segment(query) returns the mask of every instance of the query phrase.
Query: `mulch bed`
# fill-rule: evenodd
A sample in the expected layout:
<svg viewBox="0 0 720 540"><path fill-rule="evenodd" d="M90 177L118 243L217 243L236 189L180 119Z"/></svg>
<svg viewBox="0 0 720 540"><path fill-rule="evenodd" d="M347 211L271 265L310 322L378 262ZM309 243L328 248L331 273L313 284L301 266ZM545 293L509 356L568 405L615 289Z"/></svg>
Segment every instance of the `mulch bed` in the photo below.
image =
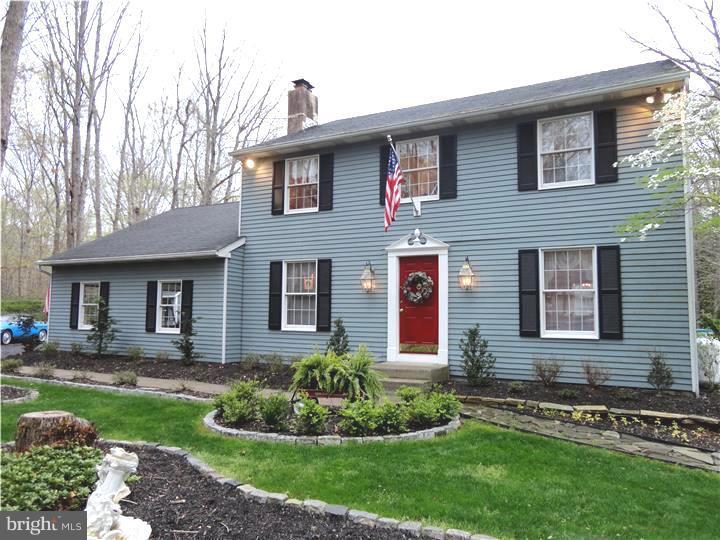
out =
<svg viewBox="0 0 720 540"><path fill-rule="evenodd" d="M31 393L30 389L21 388L3 385L0 385L0 401L5 401L19 398L27 396Z"/></svg>
<svg viewBox="0 0 720 540"><path fill-rule="evenodd" d="M262 504L246 500L237 490L220 484L196 471L182 458L151 449L134 447L127 448L139 456L138 481L130 484L131 493L121 504L124 514L145 520L151 525L153 539L188 539L199 538L222 539L329 539L333 538L356 539L404 539L410 537L396 530L376 529L353 523L339 517L311 514L301 509L280 505Z"/></svg>
<svg viewBox="0 0 720 540"><path fill-rule="evenodd" d="M255 379L263 381L265 385L271 388L288 388L292 379L292 373L288 365L249 364L244 362L223 364L207 362L197 362L188 366L183 364L178 360L165 360L145 359L134 361L122 356L104 356L100 358L85 354L75 355L65 352L60 352L50 358L41 352L24 353L21 358L24 365L31 366L41 363L51 363L55 368L79 371L91 371L103 373L111 373L123 370L133 371L139 376L192 380L220 384L226 384L239 379Z"/></svg>
<svg viewBox="0 0 720 540"><path fill-rule="evenodd" d="M605 405L609 408L634 409L641 409L715 417L720 419L720 390L713 393L702 392L699 398L688 392L665 392L660 395L651 390L610 387L602 387L592 390L588 385L560 384L548 388L537 382L522 381L524 386L523 391L512 393L508 387L512 381L496 380L490 384L480 387L473 387L462 381L451 381L445 384L446 389L454 389L459 395L477 395L487 397L506 398L510 397L520 399L574 405ZM569 398L560 396L563 390L572 390L576 397Z"/></svg>

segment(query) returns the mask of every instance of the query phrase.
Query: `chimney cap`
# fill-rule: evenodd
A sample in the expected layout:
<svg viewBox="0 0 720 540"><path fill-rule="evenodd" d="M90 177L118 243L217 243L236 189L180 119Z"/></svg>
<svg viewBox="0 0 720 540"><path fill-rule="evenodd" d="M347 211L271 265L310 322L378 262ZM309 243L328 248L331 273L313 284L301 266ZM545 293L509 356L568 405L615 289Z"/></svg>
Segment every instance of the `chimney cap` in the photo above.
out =
<svg viewBox="0 0 720 540"><path fill-rule="evenodd" d="M303 86L309 90L313 90L314 86L306 80L302 78L292 81L295 87L302 86Z"/></svg>

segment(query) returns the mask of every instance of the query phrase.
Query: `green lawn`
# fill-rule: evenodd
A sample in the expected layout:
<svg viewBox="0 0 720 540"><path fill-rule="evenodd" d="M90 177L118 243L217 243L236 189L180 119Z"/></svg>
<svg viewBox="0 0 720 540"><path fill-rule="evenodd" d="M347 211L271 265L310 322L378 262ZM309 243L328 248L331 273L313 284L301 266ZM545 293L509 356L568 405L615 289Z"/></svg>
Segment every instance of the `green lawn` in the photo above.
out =
<svg viewBox="0 0 720 540"><path fill-rule="evenodd" d="M433 440L385 445L378 444L334 447L291 446L229 439L210 433L202 425L202 416L210 409L209 405L158 398L122 395L49 385L36 384L41 393L37 402L2 406L2 441L11 439L18 414L32 410L63 409L96 422L103 437L154 441L185 448L228 476L270 491L286 492L296 498L315 498L402 519L414 519L436 525L463 529L509 538L718 538L717 510L720 506L720 474L692 470L501 429L474 422L467 423L456 435Z"/></svg>

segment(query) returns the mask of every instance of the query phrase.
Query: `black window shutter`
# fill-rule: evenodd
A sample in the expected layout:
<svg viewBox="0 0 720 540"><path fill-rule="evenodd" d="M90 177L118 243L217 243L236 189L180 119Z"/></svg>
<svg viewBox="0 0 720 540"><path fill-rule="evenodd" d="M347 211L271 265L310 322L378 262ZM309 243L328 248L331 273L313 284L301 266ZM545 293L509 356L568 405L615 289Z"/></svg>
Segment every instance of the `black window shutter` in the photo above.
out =
<svg viewBox="0 0 720 540"><path fill-rule="evenodd" d="M107 320L109 309L109 302L110 282L100 282L100 297L103 302L103 309L99 309L98 315L103 321L103 322Z"/></svg>
<svg viewBox="0 0 720 540"><path fill-rule="evenodd" d="M282 215L284 211L285 169L285 161L283 160L273 162L272 196L272 215Z"/></svg>
<svg viewBox="0 0 720 540"><path fill-rule="evenodd" d="M439 162L440 166L439 191L439 195L440 199L453 199L457 198L457 136L453 134L439 137Z"/></svg>
<svg viewBox="0 0 720 540"><path fill-rule="evenodd" d="M193 280L183 280L181 287L181 333L190 333L192 330L193 306L193 292L194 284Z"/></svg>
<svg viewBox="0 0 720 540"><path fill-rule="evenodd" d="M597 250L599 305L599 318L600 338L607 339L623 339L622 306L621 270L619 245L599 246Z"/></svg>
<svg viewBox="0 0 720 540"><path fill-rule="evenodd" d="M157 298L157 281L147 281L146 306L146 313L145 332L156 332L156 320Z"/></svg>
<svg viewBox="0 0 720 540"><path fill-rule="evenodd" d="M517 141L517 173L518 191L530 191L538 189L537 139L536 121L518 124L516 129Z"/></svg>
<svg viewBox="0 0 720 540"><path fill-rule="evenodd" d="M331 331L331 299L332 263L331 259L319 259L317 263L317 308L316 331Z"/></svg>
<svg viewBox="0 0 720 540"><path fill-rule="evenodd" d="M594 116L595 160L595 183L612 183L618 181L618 170L614 165L617 161L617 130L616 109L595 111Z"/></svg>
<svg viewBox="0 0 720 540"><path fill-rule="evenodd" d="M319 160L319 196L318 207L319 211L328 211L333 209L333 194L334 172L334 153L320 155Z"/></svg>
<svg viewBox="0 0 720 540"><path fill-rule="evenodd" d="M71 295L70 308L69 327L72 329L77 329L78 327L79 306L80 284L79 282L73 282L71 285Z"/></svg>
<svg viewBox="0 0 720 540"><path fill-rule="evenodd" d="M519 275L519 335L529 337L540 337L539 296L539 257L538 250L520 250L518 253Z"/></svg>
<svg viewBox="0 0 720 540"><path fill-rule="evenodd" d="M283 267L282 261L272 261L270 264L269 289L269 304L268 327L271 330L280 330L282 318L282 291L283 285L282 281Z"/></svg>
<svg viewBox="0 0 720 540"><path fill-rule="evenodd" d="M379 200L380 206L385 206L385 199L387 176L387 165L389 157L390 147L389 143L380 146L379 153Z"/></svg>

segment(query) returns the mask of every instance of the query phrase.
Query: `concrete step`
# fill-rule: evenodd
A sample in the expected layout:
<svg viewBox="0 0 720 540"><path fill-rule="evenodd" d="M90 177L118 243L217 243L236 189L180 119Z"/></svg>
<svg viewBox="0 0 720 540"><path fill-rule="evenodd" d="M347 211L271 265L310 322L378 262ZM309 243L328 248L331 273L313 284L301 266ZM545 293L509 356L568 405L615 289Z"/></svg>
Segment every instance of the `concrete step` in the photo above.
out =
<svg viewBox="0 0 720 540"><path fill-rule="evenodd" d="M448 380L449 374L447 365L402 362L382 362L377 364L372 368L381 373L387 378L390 379L419 380L425 382L442 382Z"/></svg>
<svg viewBox="0 0 720 540"><path fill-rule="evenodd" d="M421 388L430 383L426 380L418 379L390 378L385 378L382 382L384 388L387 393L391 393L403 386L416 387Z"/></svg>

